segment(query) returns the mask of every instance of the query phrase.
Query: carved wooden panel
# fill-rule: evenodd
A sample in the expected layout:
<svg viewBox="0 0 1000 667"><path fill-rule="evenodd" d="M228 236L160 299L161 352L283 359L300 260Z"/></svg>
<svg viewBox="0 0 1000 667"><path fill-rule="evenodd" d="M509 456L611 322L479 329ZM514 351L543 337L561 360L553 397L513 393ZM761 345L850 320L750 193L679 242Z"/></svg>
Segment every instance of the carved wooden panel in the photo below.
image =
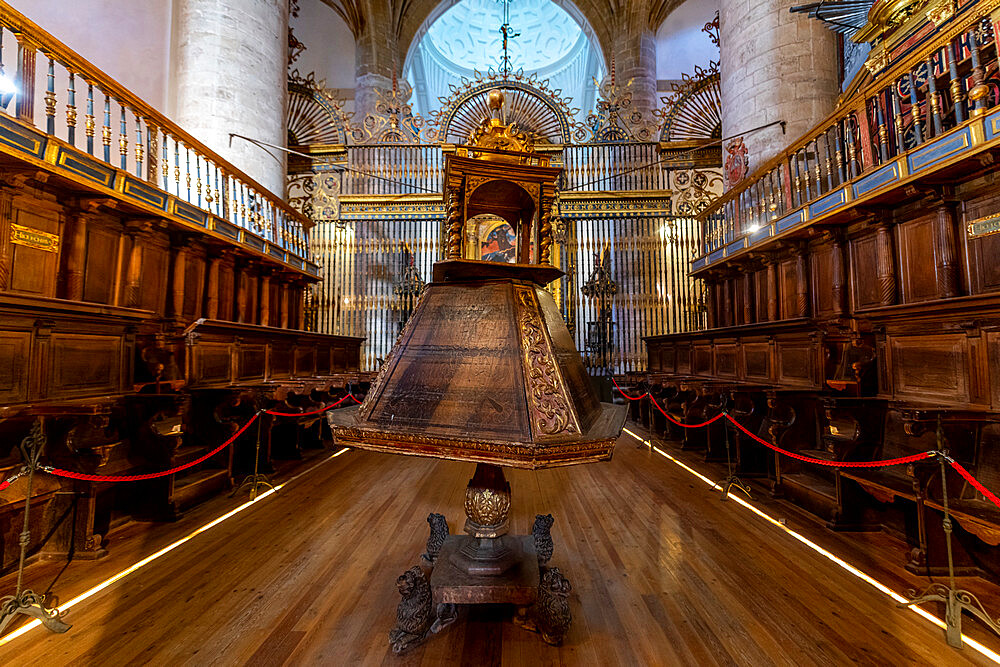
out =
<svg viewBox="0 0 1000 667"><path fill-rule="evenodd" d="M691 375L707 375L712 373L712 350L710 345L695 345L692 349Z"/></svg>
<svg viewBox="0 0 1000 667"><path fill-rule="evenodd" d="M87 239L83 297L85 301L110 304L114 298L113 290L116 284L117 274L119 270L119 261L118 248L121 235L89 224L87 231Z"/></svg>
<svg viewBox="0 0 1000 667"><path fill-rule="evenodd" d="M676 349L673 345L660 346L659 362L662 372L675 373L676 353Z"/></svg>
<svg viewBox="0 0 1000 667"><path fill-rule="evenodd" d="M185 266L183 316L185 320L192 321L203 316L204 296L204 285L206 266L204 258L193 252L189 252Z"/></svg>
<svg viewBox="0 0 1000 667"><path fill-rule="evenodd" d="M261 345L247 345L239 347L238 358L238 366L237 379L242 381L252 379L264 379L266 364L266 358L267 354L265 346ZM286 348L283 353L284 365L284 373L287 377L289 353Z"/></svg>
<svg viewBox="0 0 1000 667"><path fill-rule="evenodd" d="M113 393L119 389L122 358L122 339L118 337L97 335L54 333L51 338L49 348L48 398L54 398L101 393Z"/></svg>
<svg viewBox="0 0 1000 667"><path fill-rule="evenodd" d="M931 401L945 401L949 403L968 403L970 399L968 378L969 372L969 357L966 337L964 333L924 336L896 336L889 339L889 349L894 397Z"/></svg>
<svg viewBox="0 0 1000 667"><path fill-rule="evenodd" d="M796 260L793 258L788 260L781 262L778 267L780 303L780 318L785 319L796 317L797 281Z"/></svg>
<svg viewBox="0 0 1000 667"><path fill-rule="evenodd" d="M692 347L690 343L681 343L676 349L676 364L675 369L678 374L691 374L691 351Z"/></svg>
<svg viewBox="0 0 1000 667"><path fill-rule="evenodd" d="M969 257L971 279L970 292L976 294L1000 290L1000 262L994 261L1000 254L1000 235L991 235L972 239L968 239ZM973 220L1000 213L1000 194L992 192L989 194L964 201L961 229Z"/></svg>
<svg viewBox="0 0 1000 667"><path fill-rule="evenodd" d="M768 317L767 310L768 299L769 297L767 287L767 269L757 271L753 274L754 284L753 292L755 296L755 305L756 321L761 322L767 321Z"/></svg>
<svg viewBox="0 0 1000 667"><path fill-rule="evenodd" d="M936 298L937 293L935 256L934 251L934 216L925 216L921 218L898 225L899 255L900 278L903 302L910 303Z"/></svg>
<svg viewBox="0 0 1000 667"><path fill-rule="evenodd" d="M880 305L880 300L876 269L877 261L875 235L870 235L855 239L850 242L851 270L853 305L855 309L871 308Z"/></svg>
<svg viewBox="0 0 1000 667"><path fill-rule="evenodd" d="M722 377L731 377L735 378L737 374L737 345L734 343L715 344L715 373Z"/></svg>
<svg viewBox="0 0 1000 667"><path fill-rule="evenodd" d="M140 303L142 308L164 314L167 294L167 281L169 262L169 254L166 248L158 245L146 244L143 249Z"/></svg>
<svg viewBox="0 0 1000 667"><path fill-rule="evenodd" d="M813 342L806 340L799 340L783 341L779 340L776 344L776 352L777 378L778 382L785 385L802 386L816 386L816 348Z"/></svg>
<svg viewBox="0 0 1000 667"><path fill-rule="evenodd" d="M771 375L770 370L770 344L766 342L755 342L753 343L743 343L743 350L745 374L747 379L762 380L769 380Z"/></svg>
<svg viewBox="0 0 1000 667"><path fill-rule="evenodd" d="M830 245L815 248L809 255L811 290L813 297L813 311L816 316L821 317L832 315L834 311L833 302L832 284L833 280L832 270L833 250Z"/></svg>
<svg viewBox="0 0 1000 667"><path fill-rule="evenodd" d="M271 346L271 375L275 378L286 378L290 376L292 369L292 355L291 346L284 344L276 344Z"/></svg>
<svg viewBox="0 0 1000 667"><path fill-rule="evenodd" d="M232 382L232 358L233 346L228 344L206 343L200 343L192 348L195 359L194 381L199 382L209 383L222 382Z"/></svg>
<svg viewBox="0 0 1000 667"><path fill-rule="evenodd" d="M297 345L294 351L294 375L297 377L311 376L315 375L316 361L316 348L310 345Z"/></svg>
<svg viewBox="0 0 1000 667"><path fill-rule="evenodd" d="M27 400L28 382L28 363L31 341L31 332L0 332L0 403L12 403L21 402Z"/></svg>
<svg viewBox="0 0 1000 667"><path fill-rule="evenodd" d="M317 347L316 356L316 375L322 376L327 375L331 372L331 368L332 352L330 346L325 345L321 345Z"/></svg>
<svg viewBox="0 0 1000 667"><path fill-rule="evenodd" d="M348 352L346 346L342 346L338 345L333 348L332 353L332 372L343 372L347 370L348 366Z"/></svg>
<svg viewBox="0 0 1000 667"><path fill-rule="evenodd" d="M21 243L11 243L12 258L10 284L10 291L47 296L55 296L60 251L42 249ZM25 237L37 232L55 236L58 248L62 247L61 227L57 213L43 209L31 210L15 206L13 210L13 222L21 227Z"/></svg>

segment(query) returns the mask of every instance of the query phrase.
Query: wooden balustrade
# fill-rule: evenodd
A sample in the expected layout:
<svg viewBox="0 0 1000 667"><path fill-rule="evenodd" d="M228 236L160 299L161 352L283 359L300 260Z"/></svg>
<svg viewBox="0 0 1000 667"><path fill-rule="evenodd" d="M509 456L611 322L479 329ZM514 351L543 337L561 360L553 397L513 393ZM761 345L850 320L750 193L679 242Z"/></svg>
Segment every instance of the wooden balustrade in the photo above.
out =
<svg viewBox="0 0 1000 667"><path fill-rule="evenodd" d="M307 230L313 223L283 201L279 193L272 193L33 22L0 0L0 71L5 65L14 72L3 71L0 77L0 112L77 148L100 161L137 177L144 183L158 189L302 258L309 260ZM164 199L158 193L147 195L152 200Z"/></svg>
<svg viewBox="0 0 1000 667"><path fill-rule="evenodd" d="M948 148L939 139L947 134L957 142L972 143L965 135L971 124L999 101L1000 90L987 85L986 74L997 70L997 47L992 23L977 10L977 3L968 3L951 17L935 27L928 39L875 77L866 72L844 95L836 110L826 119L724 194L700 215L703 235L702 258L695 259L694 270L721 257L717 250L736 251L862 197L920 170L928 160L938 161L937 149L920 150L932 142L946 152Z"/></svg>

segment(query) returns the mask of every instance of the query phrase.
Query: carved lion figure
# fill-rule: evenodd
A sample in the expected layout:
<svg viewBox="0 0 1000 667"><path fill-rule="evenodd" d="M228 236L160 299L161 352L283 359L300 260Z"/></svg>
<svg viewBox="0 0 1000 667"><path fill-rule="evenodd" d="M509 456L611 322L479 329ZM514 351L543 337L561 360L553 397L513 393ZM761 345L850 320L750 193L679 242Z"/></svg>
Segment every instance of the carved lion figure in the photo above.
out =
<svg viewBox="0 0 1000 667"><path fill-rule="evenodd" d="M389 633L389 642L394 653L400 653L423 640L426 636L433 620L431 591L429 582L419 566L414 566L398 577L396 584L402 598L397 609L396 625Z"/></svg>
<svg viewBox="0 0 1000 667"><path fill-rule="evenodd" d="M423 560L430 564L434 564L443 545L450 532L449 526L444 516L437 513L432 513L428 516L427 521L430 527L430 534L426 544L426 553L422 555Z"/></svg>
<svg viewBox="0 0 1000 667"><path fill-rule="evenodd" d="M549 561L553 555L554 545L550 532L552 526L555 521L551 513L546 515L536 515L532 530L532 534L539 564L543 565Z"/></svg>
<svg viewBox="0 0 1000 667"><path fill-rule="evenodd" d="M535 606L536 625L544 640L551 645L561 645L564 636L568 630L572 620L569 604L569 594L572 589L570 582L562 575L558 568L554 567L546 569L541 578L541 583L539 587L539 596Z"/></svg>

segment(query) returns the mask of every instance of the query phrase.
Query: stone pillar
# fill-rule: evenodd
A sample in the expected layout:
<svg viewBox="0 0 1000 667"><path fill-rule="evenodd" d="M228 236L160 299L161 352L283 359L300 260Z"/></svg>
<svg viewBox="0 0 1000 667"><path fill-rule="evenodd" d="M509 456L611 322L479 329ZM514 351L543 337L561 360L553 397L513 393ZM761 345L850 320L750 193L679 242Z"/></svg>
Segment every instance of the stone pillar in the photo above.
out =
<svg viewBox="0 0 1000 667"><path fill-rule="evenodd" d="M649 28L649 7L644 3L629 3L623 6L627 14L616 33L613 48L617 81L623 86L631 80L632 103L631 110L641 111L645 120L653 121L652 110L658 107L656 72L656 54L655 31Z"/></svg>
<svg viewBox="0 0 1000 667"><path fill-rule="evenodd" d="M786 134L777 126L742 136L748 151L750 172L810 129L832 111L838 95L837 51L835 33L816 20L788 12L791 6L801 3L796 0L720 0L720 17L722 137L731 137L773 121L785 120Z"/></svg>
<svg viewBox="0 0 1000 667"><path fill-rule="evenodd" d="M403 58L399 56L398 42L395 32L392 28L392 19L380 3L367 4L370 13L356 37L355 115L356 122L363 122L365 115L372 112L377 98L377 90L388 91L392 89L392 82L394 73L398 76L397 68L402 68Z"/></svg>
<svg viewBox="0 0 1000 667"><path fill-rule="evenodd" d="M174 4L174 34L173 65L176 105L174 118L180 126L282 199L285 191L286 158L282 152L273 150L274 158L259 147L241 139L233 139L231 147L229 133L234 131L259 140L282 146L286 143L288 1L284 0L177 0Z"/></svg>

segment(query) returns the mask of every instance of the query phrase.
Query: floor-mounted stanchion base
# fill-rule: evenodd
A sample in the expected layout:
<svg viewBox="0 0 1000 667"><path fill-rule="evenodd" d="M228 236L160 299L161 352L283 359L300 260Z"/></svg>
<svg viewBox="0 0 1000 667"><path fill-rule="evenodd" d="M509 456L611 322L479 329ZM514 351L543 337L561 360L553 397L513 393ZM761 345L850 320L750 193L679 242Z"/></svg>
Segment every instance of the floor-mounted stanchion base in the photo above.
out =
<svg viewBox="0 0 1000 667"><path fill-rule="evenodd" d="M967 611L975 616L994 632L1000 635L1000 624L989 616L982 604L974 594L964 590L951 588L942 583L933 583L921 595L913 595L911 590L910 601L903 603L899 603L897 607L904 607L923 604L929 602L941 602L945 603L946 640L949 645L956 648L963 648L962 631L962 612Z"/></svg>
<svg viewBox="0 0 1000 667"><path fill-rule="evenodd" d="M18 596L6 596L0 599L0 634L4 631L7 627L19 614L24 615L41 622L42 626L54 633L66 633L72 626L62 621L58 610L44 607L44 597L29 590L23 592Z"/></svg>
<svg viewBox="0 0 1000 667"><path fill-rule="evenodd" d="M235 496L246 487L249 487L251 499L255 499L258 492L258 486L264 486L271 490L275 490L274 486L270 481L268 476L264 474L253 474L246 477L242 480L240 484L236 486L229 496L231 498Z"/></svg>
<svg viewBox="0 0 1000 667"><path fill-rule="evenodd" d="M748 498L752 499L749 485L736 476L732 475L717 483L716 486L721 487L722 493L720 500L726 501L731 493L731 491L734 487L745 494Z"/></svg>

